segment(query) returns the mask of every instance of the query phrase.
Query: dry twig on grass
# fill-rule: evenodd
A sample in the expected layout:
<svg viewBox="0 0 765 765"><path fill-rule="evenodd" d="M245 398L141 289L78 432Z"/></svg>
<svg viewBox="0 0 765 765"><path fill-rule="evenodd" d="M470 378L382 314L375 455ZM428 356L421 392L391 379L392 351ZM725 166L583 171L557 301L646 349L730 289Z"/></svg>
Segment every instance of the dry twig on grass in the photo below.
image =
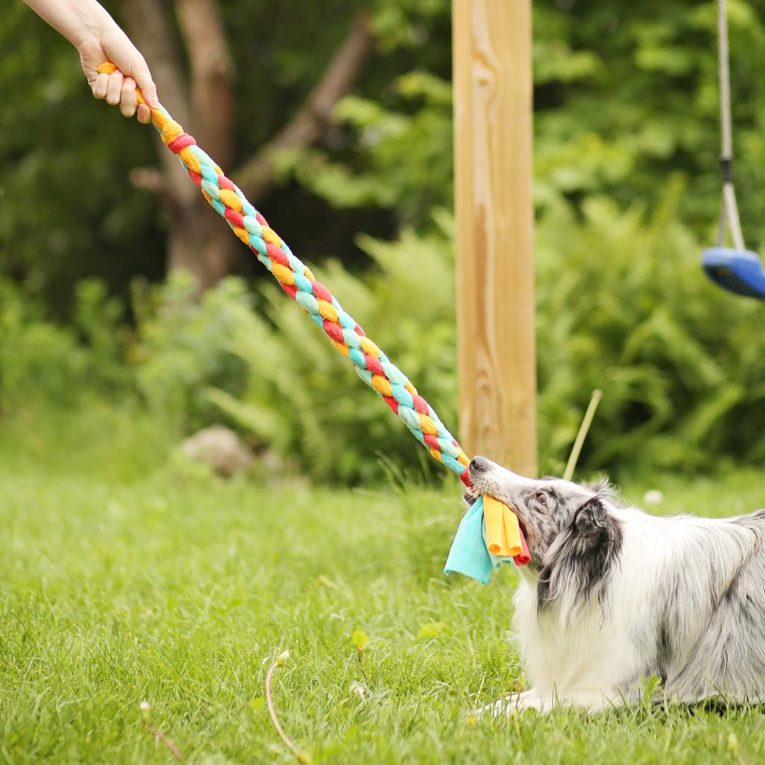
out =
<svg viewBox="0 0 765 765"><path fill-rule="evenodd" d="M311 758L305 753L300 751L296 744L288 737L281 724L278 718L273 700L272 689L272 682L274 674L279 667L283 666L289 657L289 652L285 651L274 659L268 670L265 681L265 693L267 706L270 718L278 734L285 745L301 765L311 765Z"/></svg>
<svg viewBox="0 0 765 765"><path fill-rule="evenodd" d="M149 714L151 708L148 702L144 701L140 703L140 708L145 728L153 737L161 742L170 752L177 761L183 761L184 757L181 751L173 739L168 736L154 725L151 720Z"/></svg>

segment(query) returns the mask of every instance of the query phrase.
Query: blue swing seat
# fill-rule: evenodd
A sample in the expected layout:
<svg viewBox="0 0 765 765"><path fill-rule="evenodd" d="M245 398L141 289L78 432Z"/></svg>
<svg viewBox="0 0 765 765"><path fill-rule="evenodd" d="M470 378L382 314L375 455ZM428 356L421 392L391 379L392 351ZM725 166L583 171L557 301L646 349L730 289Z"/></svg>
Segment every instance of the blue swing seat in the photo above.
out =
<svg viewBox="0 0 765 765"><path fill-rule="evenodd" d="M765 271L757 254L751 251L722 247L714 247L703 250L702 267L711 280L725 289L737 294L765 300Z"/></svg>

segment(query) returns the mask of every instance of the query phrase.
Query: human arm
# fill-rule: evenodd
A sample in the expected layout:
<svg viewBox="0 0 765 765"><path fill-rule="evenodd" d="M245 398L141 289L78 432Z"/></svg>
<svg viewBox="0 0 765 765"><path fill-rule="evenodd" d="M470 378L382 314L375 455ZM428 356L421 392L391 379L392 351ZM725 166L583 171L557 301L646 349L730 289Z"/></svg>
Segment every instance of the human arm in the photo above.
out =
<svg viewBox="0 0 765 765"><path fill-rule="evenodd" d="M136 87L140 88L147 103L153 107L158 106L156 87L145 59L105 9L95 0L23 0L26 4L50 25L65 37L79 52L82 67L94 96L112 105L119 105L123 115L130 117L137 113L139 121L147 123L151 120L148 106L137 104ZM117 68L112 74L98 73L98 67L106 61L111 61Z"/></svg>

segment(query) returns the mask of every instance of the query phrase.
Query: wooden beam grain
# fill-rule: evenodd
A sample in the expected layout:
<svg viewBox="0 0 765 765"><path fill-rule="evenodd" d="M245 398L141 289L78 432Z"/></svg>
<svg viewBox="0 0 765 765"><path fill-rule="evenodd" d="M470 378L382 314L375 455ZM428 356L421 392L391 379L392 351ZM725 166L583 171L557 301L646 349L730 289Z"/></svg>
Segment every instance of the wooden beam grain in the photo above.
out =
<svg viewBox="0 0 765 765"><path fill-rule="evenodd" d="M537 475L535 340L533 278L531 0L453 0L453 37L455 156L455 201L457 222L458 360L460 386L460 428L462 444L470 455L485 455L525 475Z"/></svg>

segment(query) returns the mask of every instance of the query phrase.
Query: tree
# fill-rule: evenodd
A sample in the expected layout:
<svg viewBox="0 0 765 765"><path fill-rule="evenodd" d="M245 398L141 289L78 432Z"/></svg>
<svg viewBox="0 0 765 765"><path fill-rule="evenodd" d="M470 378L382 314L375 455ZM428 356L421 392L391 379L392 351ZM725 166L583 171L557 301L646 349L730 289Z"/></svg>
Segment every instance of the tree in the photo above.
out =
<svg viewBox="0 0 765 765"><path fill-rule="evenodd" d="M351 24L345 39L334 54L303 104L281 128L252 155L240 161L237 169L231 170L237 156L235 144L235 76L219 0L176 0L177 32L167 4L159 0L121 0L120 10L128 30L150 64L166 107L197 139L201 146L236 180L253 203L257 203L271 188L275 179L275 161L280 152L302 148L318 141L331 124L331 110L354 84L374 46L368 14L361 10ZM238 243L207 208L207 204L172 155L160 144L160 169L135 169L130 176L136 185L157 194L168 213L169 239L168 254L170 270L182 268L192 273L203 291L232 271ZM187 76L182 62L181 45L189 63Z"/></svg>

